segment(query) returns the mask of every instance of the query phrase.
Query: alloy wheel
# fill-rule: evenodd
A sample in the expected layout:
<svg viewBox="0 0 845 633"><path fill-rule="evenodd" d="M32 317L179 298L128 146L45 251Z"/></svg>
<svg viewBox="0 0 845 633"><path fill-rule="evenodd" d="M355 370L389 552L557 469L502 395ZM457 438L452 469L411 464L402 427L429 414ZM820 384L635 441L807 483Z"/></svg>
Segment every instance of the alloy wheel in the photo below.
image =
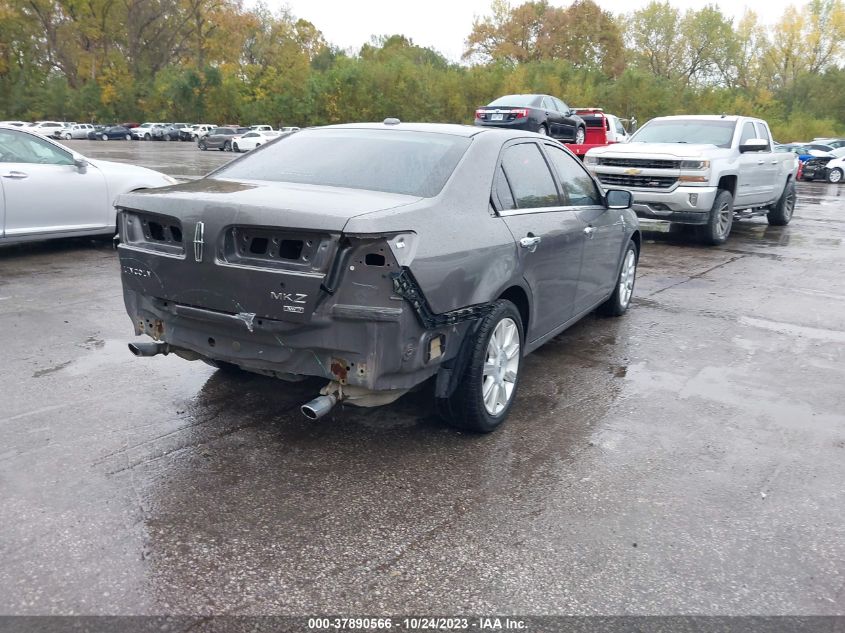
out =
<svg viewBox="0 0 845 633"><path fill-rule="evenodd" d="M495 327L488 343L486 353L481 384L482 396L485 408L489 414L495 416L500 414L508 405L513 395L519 369L520 355L520 344L519 331L516 323L510 318L504 318Z"/></svg>
<svg viewBox="0 0 845 633"><path fill-rule="evenodd" d="M718 213L717 226L718 236L721 237L726 235L732 219L732 210L730 204L724 202L719 208Z"/></svg>
<svg viewBox="0 0 845 633"><path fill-rule="evenodd" d="M635 252L632 250L628 250L621 271L619 281L619 297L620 303L623 308L627 307L632 295L636 274L636 270L637 264Z"/></svg>

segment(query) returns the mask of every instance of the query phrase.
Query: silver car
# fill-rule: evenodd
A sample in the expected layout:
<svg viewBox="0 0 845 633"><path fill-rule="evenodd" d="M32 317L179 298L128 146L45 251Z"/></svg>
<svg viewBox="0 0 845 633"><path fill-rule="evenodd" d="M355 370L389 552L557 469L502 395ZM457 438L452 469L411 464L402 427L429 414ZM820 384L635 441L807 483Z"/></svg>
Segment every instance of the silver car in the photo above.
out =
<svg viewBox="0 0 845 633"><path fill-rule="evenodd" d="M328 380L320 395L301 409L309 418L321 417L338 401L365 406L384 404L432 377L438 410L455 425L478 432L491 432L508 416L517 392L524 356L597 308L609 315L622 315L630 305L641 244L640 233L628 191L604 191L575 156L556 141L531 132L454 125L402 124L391 118L383 124L361 124L308 129L273 140L198 181L119 197L119 247L125 302L136 335L148 335L154 341L129 345L137 356L168 354L292 380L312 375Z"/></svg>
<svg viewBox="0 0 845 633"><path fill-rule="evenodd" d="M56 133L57 137L64 140L79 139L87 139L89 132L96 130L92 124L74 124L57 132Z"/></svg>
<svg viewBox="0 0 845 633"><path fill-rule="evenodd" d="M0 245L52 238L114 233L116 213L112 203L118 194L140 189L169 185L176 182L173 178L145 168L119 163L88 159L51 140L25 129L0 126Z"/></svg>

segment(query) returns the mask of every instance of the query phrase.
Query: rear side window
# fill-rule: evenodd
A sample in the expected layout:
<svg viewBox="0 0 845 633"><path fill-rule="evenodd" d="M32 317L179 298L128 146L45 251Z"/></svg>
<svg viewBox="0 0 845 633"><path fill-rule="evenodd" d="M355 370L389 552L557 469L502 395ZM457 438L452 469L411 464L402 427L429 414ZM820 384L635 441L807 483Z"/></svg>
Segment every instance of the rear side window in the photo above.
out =
<svg viewBox="0 0 845 633"><path fill-rule="evenodd" d="M771 151L771 139L767 129L764 124L759 122L755 122L755 126L757 131L756 134L757 134L756 138L765 139L769 144L768 150Z"/></svg>
<svg viewBox="0 0 845 633"><path fill-rule="evenodd" d="M560 180L565 198L564 204L570 206L588 206L601 204L601 197L595 184L592 179L581 165L578 160L570 156L564 151L558 147L546 144L546 149L555 170Z"/></svg>
<svg viewBox="0 0 845 633"><path fill-rule="evenodd" d="M511 210L516 208L515 202L502 167L500 166L497 170L494 185L495 193L500 205L501 210Z"/></svg>
<svg viewBox="0 0 845 633"><path fill-rule="evenodd" d="M212 174L214 178L225 178L296 183L367 190L426 197L437 196L471 143L471 138L449 134L385 129L351 129L323 128L297 132L265 146L260 153L250 154Z"/></svg>
<svg viewBox="0 0 845 633"><path fill-rule="evenodd" d="M538 146L533 143L526 143L508 147L504 152L502 164L513 192L517 208L522 209L552 207L560 204L557 190L553 178Z"/></svg>

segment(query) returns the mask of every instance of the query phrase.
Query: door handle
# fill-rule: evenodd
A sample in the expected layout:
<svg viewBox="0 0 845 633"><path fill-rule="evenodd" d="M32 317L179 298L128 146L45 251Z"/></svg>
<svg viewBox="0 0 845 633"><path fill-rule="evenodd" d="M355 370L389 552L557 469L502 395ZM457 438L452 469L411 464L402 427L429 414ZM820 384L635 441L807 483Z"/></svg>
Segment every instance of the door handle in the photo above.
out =
<svg viewBox="0 0 845 633"><path fill-rule="evenodd" d="M583 232L588 236L586 237L592 238L595 230L595 228L591 226L588 226L583 229Z"/></svg>
<svg viewBox="0 0 845 633"><path fill-rule="evenodd" d="M541 242L541 238L537 236L532 236L528 237L521 238L519 242L520 246L529 250L530 253L536 251L537 245Z"/></svg>
<svg viewBox="0 0 845 633"><path fill-rule="evenodd" d="M763 160L758 160L758 163L756 164L760 165L764 164L765 161Z"/></svg>
<svg viewBox="0 0 845 633"><path fill-rule="evenodd" d="M778 163L778 161L776 160L774 160L772 161L771 162L772 165L777 165Z"/></svg>
<svg viewBox="0 0 845 633"><path fill-rule="evenodd" d="M28 174L18 171L12 170L5 173L1 174L3 178L16 179L23 179L28 178Z"/></svg>

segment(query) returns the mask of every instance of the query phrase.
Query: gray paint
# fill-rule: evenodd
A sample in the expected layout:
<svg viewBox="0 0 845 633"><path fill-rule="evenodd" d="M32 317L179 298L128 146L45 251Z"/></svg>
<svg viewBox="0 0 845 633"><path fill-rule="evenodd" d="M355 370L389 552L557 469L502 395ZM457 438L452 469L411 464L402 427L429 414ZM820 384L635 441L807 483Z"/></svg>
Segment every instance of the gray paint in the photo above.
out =
<svg viewBox="0 0 845 633"><path fill-rule="evenodd" d="M425 380L456 356L470 322L427 332L410 305L394 294L390 274L409 267L435 314L495 301L508 287L519 286L529 298L531 318L526 331L529 351L594 308L611 293L625 246L638 225L633 211L562 208L500 217L490 205L492 179L503 145L515 139L539 139L538 135L446 125L404 124L395 128L472 136L472 143L438 196L429 198L319 186L219 179L214 172L202 180L163 189L124 195L117 201L122 213L120 254L126 305L137 333L151 333L188 353L279 376L299 374L336 378L338 364L348 383L376 390L406 388ZM314 251L308 261L277 261L257 265L247 258L232 259L227 248L234 225L249 233L255 227L312 240ZM151 252L149 244L130 240L135 215L152 219L165 216L181 223L184 252ZM424 361L429 338L437 334L446 335L445 353L434 361ZM321 289L345 247L350 251L333 285L337 290L332 296ZM516 243L529 231L546 239L534 254ZM201 253L191 245L200 222L204 246ZM384 258L382 266L367 265L367 254ZM594 237L585 237L583 227L594 225Z"/></svg>

